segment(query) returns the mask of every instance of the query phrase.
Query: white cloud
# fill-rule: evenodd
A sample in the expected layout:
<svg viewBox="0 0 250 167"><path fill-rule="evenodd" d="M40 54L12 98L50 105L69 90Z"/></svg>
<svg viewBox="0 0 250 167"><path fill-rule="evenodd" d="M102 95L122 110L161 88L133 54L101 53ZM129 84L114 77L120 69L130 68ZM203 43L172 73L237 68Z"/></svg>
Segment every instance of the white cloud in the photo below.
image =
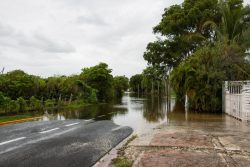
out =
<svg viewBox="0 0 250 167"><path fill-rule="evenodd" d="M173 4L180 4L184 0L90 0L27 0L6 0L0 2L0 67L5 66L7 70L12 70L17 68L22 69L30 73L45 76L49 76L55 74L65 74L67 75L80 72L83 67L95 65L100 62L106 62L113 70L113 75L125 75L129 76L141 72L146 65L146 61L143 60L143 56L147 43L155 39L155 37L152 32L152 27L156 25L160 20L165 8Z"/></svg>

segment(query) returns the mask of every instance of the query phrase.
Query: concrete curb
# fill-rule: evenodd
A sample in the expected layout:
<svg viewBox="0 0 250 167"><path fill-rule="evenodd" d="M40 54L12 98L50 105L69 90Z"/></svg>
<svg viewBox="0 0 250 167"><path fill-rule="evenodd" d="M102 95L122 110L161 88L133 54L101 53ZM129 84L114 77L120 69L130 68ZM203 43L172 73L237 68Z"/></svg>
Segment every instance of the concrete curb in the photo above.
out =
<svg viewBox="0 0 250 167"><path fill-rule="evenodd" d="M30 117L32 118L28 118L16 120L3 122L0 122L0 126L2 126L12 124L19 123L23 122L30 121L40 118L43 118L41 117Z"/></svg>

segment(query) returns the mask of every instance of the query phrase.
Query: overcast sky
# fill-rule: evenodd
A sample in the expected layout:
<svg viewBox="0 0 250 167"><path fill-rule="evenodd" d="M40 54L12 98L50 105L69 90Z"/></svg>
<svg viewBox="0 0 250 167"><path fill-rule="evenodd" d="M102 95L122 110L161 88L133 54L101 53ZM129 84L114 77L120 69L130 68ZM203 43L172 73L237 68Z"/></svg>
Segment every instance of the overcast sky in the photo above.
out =
<svg viewBox="0 0 250 167"><path fill-rule="evenodd" d="M175 4L179 4L184 0L0 0L0 68L5 67L7 71L17 69L21 69L28 73L42 76L63 75L67 75L79 73L82 68L92 66L102 62L106 62L113 71L113 75L123 75L130 76L141 72L146 66L146 62L143 58L143 53L148 42L152 41L156 38L152 33L152 27L159 23L165 7Z"/></svg>

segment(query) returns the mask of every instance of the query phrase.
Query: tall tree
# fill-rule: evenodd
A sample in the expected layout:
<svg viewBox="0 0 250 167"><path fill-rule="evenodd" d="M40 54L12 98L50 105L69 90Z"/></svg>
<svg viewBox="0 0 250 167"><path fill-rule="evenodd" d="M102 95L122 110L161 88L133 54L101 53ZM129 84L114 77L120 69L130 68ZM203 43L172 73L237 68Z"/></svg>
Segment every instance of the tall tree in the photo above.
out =
<svg viewBox="0 0 250 167"><path fill-rule="evenodd" d="M144 55L145 60L147 60L149 64L159 66L166 65L171 68L176 66L182 61L191 55L196 49L198 47L202 45L205 38L209 38L212 34L211 28L207 27L205 30L202 25L208 20L212 20L217 23L219 21L218 4L217 0L186 0L180 5L174 5L168 8L166 8L161 21L154 29L154 33L160 35L157 41L149 43L146 51Z"/></svg>
<svg viewBox="0 0 250 167"><path fill-rule="evenodd" d="M99 101L108 101L112 98L113 94L113 77L111 74L112 70L108 68L108 65L104 63L99 63L101 64L88 68L86 68L82 69L82 73L80 75L81 79L88 85L97 90L97 96Z"/></svg>

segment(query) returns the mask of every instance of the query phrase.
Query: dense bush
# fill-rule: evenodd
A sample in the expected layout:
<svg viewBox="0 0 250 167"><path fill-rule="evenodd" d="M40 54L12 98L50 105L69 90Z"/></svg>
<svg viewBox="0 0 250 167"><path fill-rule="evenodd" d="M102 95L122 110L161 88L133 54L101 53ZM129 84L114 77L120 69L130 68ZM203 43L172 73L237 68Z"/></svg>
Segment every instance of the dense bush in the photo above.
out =
<svg viewBox="0 0 250 167"><path fill-rule="evenodd" d="M111 74L112 70L108 68L108 65L104 63L99 63L101 64L88 68L84 68L81 73L80 76L83 81L92 88L96 90L97 90L97 97L98 101L102 102L106 102L112 99L114 95L113 84L113 77Z"/></svg>
<svg viewBox="0 0 250 167"><path fill-rule="evenodd" d="M99 63L101 64L88 68L84 68L80 75L64 76L56 76L45 78L46 79L36 76L30 75L20 70L16 70L9 72L5 74L0 74L0 113L13 113L29 111L37 111L41 110L45 108L47 109L49 108L60 107L71 104L71 102L84 103L91 103L106 102L110 100L117 94L121 95L127 88L128 79L124 76L112 78L114 77L110 74L112 70L108 68L108 65L104 63Z"/></svg>
<svg viewBox="0 0 250 167"><path fill-rule="evenodd" d="M196 111L206 111L210 112L221 111L222 103L222 89L223 81L228 80L243 80L250 79L250 67L249 56L246 54L250 46L249 38L250 32L250 6L244 6L243 0L201 0L197 1L185 0L181 5L174 5L165 9L162 19L158 25L154 29L154 33L161 36L154 42L150 42L144 55L145 60L153 67L161 67L166 66L171 77L171 84L175 91L179 100L183 102L186 95L189 97L189 108Z"/></svg>
<svg viewBox="0 0 250 167"><path fill-rule="evenodd" d="M211 111L209 112L221 111L221 101L222 97L221 96L223 81L228 80L243 80L249 78L250 70L241 67L249 66L248 62L245 61L243 52L239 47L235 46L229 46L218 43L214 46L210 46L204 47L195 52L193 56L181 63L178 67L174 69L171 79L172 79L172 84L176 92L178 92L178 97L183 97L186 93L189 98L190 109L198 111ZM225 53L230 54L230 58L224 55ZM233 60L236 55L238 61Z"/></svg>

